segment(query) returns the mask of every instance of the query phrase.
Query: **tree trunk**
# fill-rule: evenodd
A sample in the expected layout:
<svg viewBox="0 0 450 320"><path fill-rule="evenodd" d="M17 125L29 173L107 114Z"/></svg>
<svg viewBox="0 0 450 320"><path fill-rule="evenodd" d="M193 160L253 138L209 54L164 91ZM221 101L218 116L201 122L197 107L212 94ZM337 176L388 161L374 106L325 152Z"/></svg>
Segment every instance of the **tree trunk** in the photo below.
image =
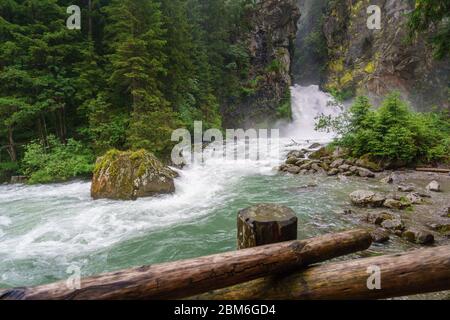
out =
<svg viewBox="0 0 450 320"><path fill-rule="evenodd" d="M81 281L81 289L77 290L69 289L64 281L58 283L32 288L22 288L0 291L0 299L29 299L33 300L78 299L178 299L245 282L276 273L283 272L351 253L367 249L371 244L372 239L368 231L356 230L337 234L324 236L308 240L281 243L242 250L193 259L131 269L83 279Z"/></svg>
<svg viewBox="0 0 450 320"><path fill-rule="evenodd" d="M92 41L93 39L93 31L92 14L92 0L88 0L88 37L89 41Z"/></svg>
<svg viewBox="0 0 450 320"><path fill-rule="evenodd" d="M12 126L9 126L8 129L8 142L9 140L8 152L10 156L12 162L17 162L17 155L14 138L13 134L13 130L14 130Z"/></svg>
<svg viewBox="0 0 450 320"><path fill-rule="evenodd" d="M226 300L333 300L380 299L440 291L450 290L450 246L440 247L414 251L405 253L329 264L313 267L301 272L297 272L283 277L267 277L233 287L224 289L193 297L191 299ZM380 268L380 289L369 290L368 283L373 284L369 278L376 267Z"/></svg>
<svg viewBox="0 0 450 320"><path fill-rule="evenodd" d="M60 139L61 143L65 144L67 140L66 141L66 136L65 117L65 108L66 107L62 106L61 107L57 109L58 129L58 135Z"/></svg>

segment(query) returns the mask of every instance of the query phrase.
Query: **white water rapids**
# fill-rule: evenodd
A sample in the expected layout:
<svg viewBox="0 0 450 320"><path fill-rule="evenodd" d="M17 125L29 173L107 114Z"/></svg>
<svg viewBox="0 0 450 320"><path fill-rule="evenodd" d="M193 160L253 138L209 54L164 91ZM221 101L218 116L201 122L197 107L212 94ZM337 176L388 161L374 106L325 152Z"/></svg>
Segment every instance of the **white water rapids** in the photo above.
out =
<svg viewBox="0 0 450 320"><path fill-rule="evenodd" d="M193 165L180 172L181 176L176 181L176 194L144 199L132 202L122 202L105 200L93 201L90 196L90 183L81 181L61 184L30 186L14 185L0 186L0 286L33 285L64 277L67 266L74 262L87 267L87 273L101 272L141 262L138 256L149 250L156 261L182 257L189 248L182 247L183 242L199 248L186 255L225 249L234 243L234 234L229 230L234 230L235 209L247 205L247 201L265 200L258 198L258 189L276 187L267 185L264 176L273 177L277 173L272 169L279 164L289 149L286 145L292 144L292 139L303 145L290 148L299 149L312 143L329 141L333 136L314 131L315 117L320 114L338 114L339 108L327 105L332 98L319 90L318 86L292 87L293 122L282 129L283 136L280 145L284 152L275 157L268 157L253 161L248 160L236 161L219 158L210 159L202 165ZM204 225L202 230L215 228L209 237L209 249L194 225L200 221L209 221L213 226ZM157 234L152 241L137 241L153 233ZM171 234L170 229L189 224L189 232L181 227ZM241 203L235 200L245 192L247 196ZM127 250L129 255L122 259L118 255ZM156 248L156 237L159 243L168 248ZM227 212L228 217L220 217L221 212ZM183 239L169 238L175 234ZM216 215L215 219L210 221L212 215Z"/></svg>

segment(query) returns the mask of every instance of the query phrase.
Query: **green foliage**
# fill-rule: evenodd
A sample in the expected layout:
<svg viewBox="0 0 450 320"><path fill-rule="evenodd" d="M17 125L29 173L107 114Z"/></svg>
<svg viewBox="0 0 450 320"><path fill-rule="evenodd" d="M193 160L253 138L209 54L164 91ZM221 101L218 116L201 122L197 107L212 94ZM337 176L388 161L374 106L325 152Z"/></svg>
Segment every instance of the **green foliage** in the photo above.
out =
<svg viewBox="0 0 450 320"><path fill-rule="evenodd" d="M203 121L203 129L222 128L221 108L255 93L259 85L257 75L250 74L250 56L246 43L238 40L249 32L248 13L255 8L256 0L93 0L89 8L86 1L52 0L0 0L0 146L4 155L9 155L11 163L27 163L26 172L37 182L64 180L73 175L63 172L64 162L60 163L61 169L47 169L32 165L32 154L38 157L37 140L44 144L42 156L57 153L77 141L98 156L114 147L119 150L144 148L160 157L166 157L172 148L170 137L173 129L181 127L192 129L194 121ZM65 24L67 17L66 8L73 3L82 9L82 30L68 30ZM282 117L289 112L287 104L279 110ZM74 167L67 156L67 168ZM83 169L76 168L75 172L85 173ZM273 70L279 67L274 61Z"/></svg>
<svg viewBox="0 0 450 320"><path fill-rule="evenodd" d="M11 181L10 180L10 177L14 175L19 171L19 167L17 163L13 162L0 162L0 183L7 182Z"/></svg>
<svg viewBox="0 0 450 320"><path fill-rule="evenodd" d="M351 149L351 156L358 157L368 155L376 159L401 164L428 163L441 161L450 162L450 123L448 114L428 113L416 113L411 111L408 106L396 92L386 98L379 109L374 110L366 97L358 97L349 110L336 118L322 116L318 119L317 128L321 130L332 130L338 133L339 137L334 144Z"/></svg>
<svg viewBox="0 0 450 320"><path fill-rule="evenodd" d="M283 100L281 104L278 108L277 110L277 114L278 118L283 119L290 120L293 118L292 117L291 96L290 91L287 91L286 95Z"/></svg>
<svg viewBox="0 0 450 320"><path fill-rule="evenodd" d="M47 146L38 141L33 141L26 146L25 156L21 163L21 168L23 173L30 177L29 183L34 184L41 183L60 182L69 180L81 176L88 176L92 173L94 158L90 150L79 142L72 139L68 140L67 144L63 144L57 140L55 136L49 136Z"/></svg>
<svg viewBox="0 0 450 320"><path fill-rule="evenodd" d="M433 31L429 37L435 51L435 55L438 59L442 59L450 54L450 2L447 0L416 0L415 10L411 14L409 24L411 38L421 33L428 32L432 27Z"/></svg>

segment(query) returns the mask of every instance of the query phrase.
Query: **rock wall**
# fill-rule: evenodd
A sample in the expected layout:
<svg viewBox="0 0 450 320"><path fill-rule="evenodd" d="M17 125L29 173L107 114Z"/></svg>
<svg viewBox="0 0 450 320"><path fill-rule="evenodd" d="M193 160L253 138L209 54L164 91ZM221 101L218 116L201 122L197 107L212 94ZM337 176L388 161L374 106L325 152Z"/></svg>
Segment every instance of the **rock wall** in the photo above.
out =
<svg viewBox="0 0 450 320"><path fill-rule="evenodd" d="M254 87L248 94L237 99L231 99L222 107L225 128L246 127L254 127L268 122L272 122L279 118L289 117L290 111L290 87L292 83L291 74L295 40L297 29L297 23L300 13L295 0L265 0L256 4L255 9L251 10L245 18L250 28L239 41L247 46L250 57L250 68L248 78L254 83Z"/></svg>
<svg viewBox="0 0 450 320"><path fill-rule="evenodd" d="M295 43L296 47L295 54L295 60L293 70L294 79L295 83L304 86L314 84L316 85L320 83L322 74L323 67L327 61L327 49L326 40L323 34L322 27L322 17L327 7L328 0L299 0L297 1L301 16L298 22L298 30Z"/></svg>
<svg viewBox="0 0 450 320"><path fill-rule="evenodd" d="M323 30L327 42L329 58L324 80L322 85L326 90L335 92L345 96L349 96L357 94L367 94L377 103L385 95L393 90L397 90L419 111L430 110L433 105L445 108L449 107L448 95L450 68L449 59L438 61L434 60L432 50L423 37L411 44L407 42L408 28L406 24L408 20L407 14L414 8L415 1L409 0L341 0L339 1L329 1L327 13L323 25ZM367 25L367 9L368 5L379 5L382 11L382 17L381 30L368 30Z"/></svg>

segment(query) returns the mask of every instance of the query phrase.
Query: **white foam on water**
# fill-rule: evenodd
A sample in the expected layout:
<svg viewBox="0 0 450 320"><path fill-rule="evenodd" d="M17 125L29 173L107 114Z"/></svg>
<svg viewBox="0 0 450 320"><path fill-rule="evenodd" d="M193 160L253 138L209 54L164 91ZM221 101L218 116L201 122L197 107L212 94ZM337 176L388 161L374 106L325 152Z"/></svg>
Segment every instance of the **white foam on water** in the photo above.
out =
<svg viewBox="0 0 450 320"><path fill-rule="evenodd" d="M110 247L127 240L147 234L151 231L194 220L208 215L231 200L241 180L247 176L276 174L272 167L280 164L287 150L285 146L294 138L306 148L311 141L329 141L333 135L315 132L314 125L315 117L320 114L334 114L339 111L328 106L331 97L320 91L317 86L303 87L297 86L292 88L292 100L294 121L283 130L283 137L278 143L271 144L271 149L263 151L259 159L252 160L248 159L235 160L225 159L221 156L209 156L204 163L191 165L180 172L180 177L176 179L176 194L125 202L104 200L93 201L90 196L90 183L81 181L62 184L31 186L0 186L0 261L13 261L23 259L38 259L42 261L52 258L70 259Z"/></svg>

